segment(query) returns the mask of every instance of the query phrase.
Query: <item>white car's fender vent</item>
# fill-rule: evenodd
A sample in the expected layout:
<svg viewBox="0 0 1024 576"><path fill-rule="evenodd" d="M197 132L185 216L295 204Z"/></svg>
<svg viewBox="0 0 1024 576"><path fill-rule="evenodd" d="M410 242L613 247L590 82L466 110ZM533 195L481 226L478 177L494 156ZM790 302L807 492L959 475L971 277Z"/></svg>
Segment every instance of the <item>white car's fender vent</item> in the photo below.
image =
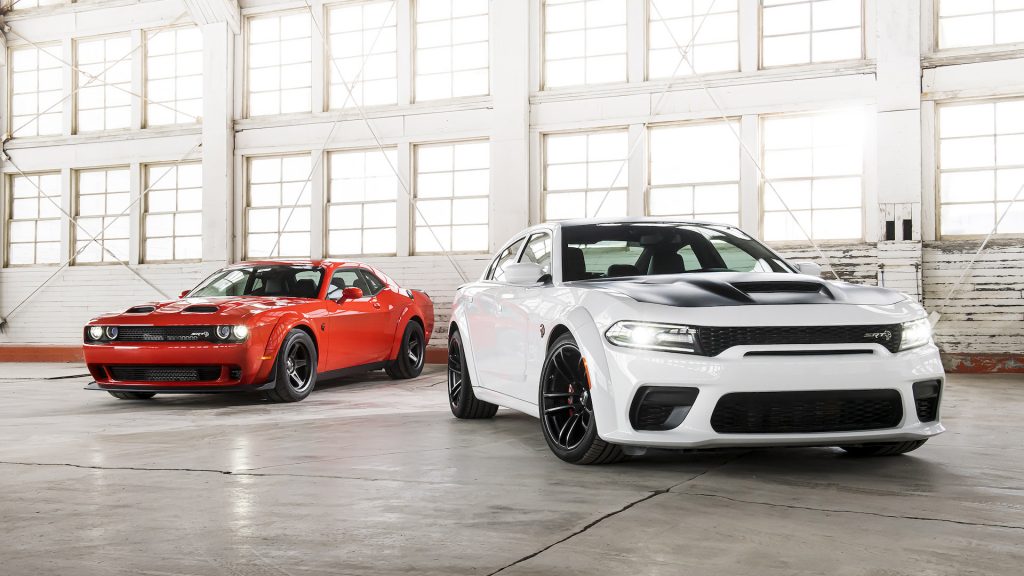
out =
<svg viewBox="0 0 1024 576"><path fill-rule="evenodd" d="M815 344L879 344L894 353L898 351L902 335L902 328L900 324L886 325L798 326L729 327L703 326L698 328L698 339L701 353L710 356L715 356L734 346L810 345Z"/></svg>
<svg viewBox="0 0 1024 576"><path fill-rule="evenodd" d="M729 393L720 398L711 417L711 426L716 432L724 434L774 434L843 432L895 428L903 419L903 403L898 390L875 389L871 390L834 390L822 391Z"/></svg>

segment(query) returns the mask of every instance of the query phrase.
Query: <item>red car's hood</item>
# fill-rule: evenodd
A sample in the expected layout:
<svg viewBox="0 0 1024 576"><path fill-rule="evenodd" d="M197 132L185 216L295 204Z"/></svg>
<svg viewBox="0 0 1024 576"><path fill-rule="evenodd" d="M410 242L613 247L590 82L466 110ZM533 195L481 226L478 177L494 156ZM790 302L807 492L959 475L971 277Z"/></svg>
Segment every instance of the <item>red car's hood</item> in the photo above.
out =
<svg viewBox="0 0 1024 576"><path fill-rule="evenodd" d="M223 324L242 320L254 315L297 305L310 303L312 299L285 297L263 297L249 296L243 297L188 298L178 300L161 302L152 302L134 306L123 312L104 315L97 318L106 322L113 320L125 324L156 324L163 325L186 324Z"/></svg>

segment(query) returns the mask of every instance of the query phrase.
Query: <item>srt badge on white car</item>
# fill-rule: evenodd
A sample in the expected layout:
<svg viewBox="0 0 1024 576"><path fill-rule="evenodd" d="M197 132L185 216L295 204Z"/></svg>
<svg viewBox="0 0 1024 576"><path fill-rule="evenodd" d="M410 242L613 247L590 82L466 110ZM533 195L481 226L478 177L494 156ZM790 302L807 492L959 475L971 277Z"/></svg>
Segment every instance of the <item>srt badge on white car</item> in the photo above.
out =
<svg viewBox="0 0 1024 576"><path fill-rule="evenodd" d="M945 430L938 417L944 374L924 309L904 294L882 288L822 280L816 264L791 264L737 228L722 225L642 219L603 221L575 221L538 225L519 234L502 248L480 280L460 287L454 299L449 341L448 390L451 410L458 418L490 418L500 405L539 417L546 443L560 459L579 464L613 462L651 447L682 448L777 445L837 446L858 456L908 453Z"/></svg>

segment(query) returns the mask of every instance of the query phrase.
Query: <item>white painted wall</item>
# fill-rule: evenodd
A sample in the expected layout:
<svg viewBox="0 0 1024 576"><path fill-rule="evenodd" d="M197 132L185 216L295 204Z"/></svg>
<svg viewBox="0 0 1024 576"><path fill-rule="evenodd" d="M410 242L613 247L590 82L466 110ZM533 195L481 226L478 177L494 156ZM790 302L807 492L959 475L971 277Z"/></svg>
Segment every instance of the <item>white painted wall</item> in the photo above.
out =
<svg viewBox="0 0 1024 576"><path fill-rule="evenodd" d="M955 99L1024 96L1024 49L934 51L933 0L865 0L865 61L757 70L757 1L741 0L741 71L704 78L728 116L739 118L743 141L757 151L759 115L858 106L871 111L865 158L864 243L825 247L840 274L854 281L885 284L924 298L933 306L977 242L935 240L935 104ZM657 117L649 117L666 81L644 81L644 0L631 0L629 84L541 91L540 0L490 0L491 95L430 103L410 102L410 0L399 0L400 104L366 111L383 144L398 147L400 177L410 183L412 146L421 143L485 137L491 141L491 250L540 217L541 137L546 132L628 126L632 135L644 135L644 124L715 118L718 114L695 78L673 80ZM70 202L72 169L173 160L200 141L204 166L204 263L136 265L137 271L169 294L190 287L219 265L240 259L245 156L298 151L317 155L329 150L373 146L373 138L356 111L346 112L325 148L321 148L338 114L325 112L256 119L244 119L244 38L216 16L235 10L234 0L208 0L213 7L202 20L206 93L202 126L123 130L115 133L72 135L69 106L62 137L12 139L5 148L23 170L63 170L66 202ZM947 306L938 339L948 351L1020 352L1024 345L1019 323L1024 319L1024 243L1019 239L999 239L962 290ZM70 266L13 315L0 343L77 343L82 324L92 315L160 296L123 266ZM184 0L97 0L92 2L11 12L6 21L19 34L36 42L57 41L70 56L73 38L150 28L193 18ZM437 304L438 321L432 344L443 345L450 299L460 279L445 257L409 255L409 232L400 224L398 257L368 259L404 284L430 292ZM53 272L52 268L0 268L0 315L4 315ZM760 180L755 164L745 157L741 167L741 223L752 234L760 234ZM909 242L881 243L883 214L914 214L914 233ZM630 164L629 212L643 213L646 177L643 148ZM305 6L303 2L280 0L242 0L240 15ZM489 258L483 253L455 257L470 277L480 274ZM779 247L796 258L814 257L804 246ZM314 198L323 198L325 182L320 174L311 183ZM315 61L323 62L321 40L314 34ZM408 206L399 209L400 221L412 219ZM14 34L6 34L8 46L23 44ZM321 256L322 242L313 241L312 256ZM135 101L133 118L141 121L141 102ZM10 162L1 163L4 174L15 172ZM313 0L319 14L326 2Z"/></svg>

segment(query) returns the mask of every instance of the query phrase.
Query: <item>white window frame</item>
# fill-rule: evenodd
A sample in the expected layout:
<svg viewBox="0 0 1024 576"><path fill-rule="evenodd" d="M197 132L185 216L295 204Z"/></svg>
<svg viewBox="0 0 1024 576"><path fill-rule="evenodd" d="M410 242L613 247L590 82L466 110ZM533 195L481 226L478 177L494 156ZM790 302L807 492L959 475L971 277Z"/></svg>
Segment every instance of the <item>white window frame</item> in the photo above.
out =
<svg viewBox="0 0 1024 576"><path fill-rule="evenodd" d="M490 95L490 34L488 29L485 40L458 44L453 41L455 21L484 16L489 26L490 18L489 5L486 13L467 16L457 16L449 15L447 19L433 20L422 22L418 20L418 4L414 0L411 20L413 37L413 53L411 58L413 70L412 86L413 102L432 102L450 99L483 96ZM418 42L417 31L420 24L428 24L448 21L450 28L449 43L442 45L425 48L421 50L429 50L446 47L450 49L449 66L446 72L435 72L421 75L419 71L421 66L419 62L421 49ZM456 50L462 47L484 44L488 47L484 67L461 70L455 70L454 62ZM424 99L417 95L416 87L418 79L422 76L438 76L448 74L450 94L446 97L428 98ZM455 95L456 73L473 72L483 70L487 78L482 92L475 92L467 94ZM451 0L453 5L460 0Z"/></svg>
<svg viewBox="0 0 1024 576"><path fill-rule="evenodd" d="M804 231L819 245L830 245L864 242L867 234L867 182L868 174L865 166L864 141L862 140L860 148L861 152L861 170L858 174L817 176L779 177L766 178L759 173L758 178L759 226L760 236L763 241L781 245L806 242L807 238L793 239L765 240L765 214L769 212L781 213L796 219L787 209L766 210L766 196L775 193L769 188L769 183L788 181L810 181L812 186L811 209L798 209L790 208L794 213L809 212L811 217L808 226L804 226ZM820 239L814 237L813 224L814 212L830 208L817 209L813 205L813 183L817 180L823 180L856 177L860 179L860 198L859 202L860 220L860 236L855 238L833 239ZM775 118L787 118L810 117L837 111L834 109L821 109L807 112L759 115L758 120L758 130L761 137L759 143L759 157L760 165L767 170L766 157L766 149L764 139L766 121ZM813 154L814 147L813 142L810 148ZM851 207L834 209L855 209ZM868 137L865 131L864 140ZM865 118L870 116L865 112Z"/></svg>
<svg viewBox="0 0 1024 576"><path fill-rule="evenodd" d="M627 18L625 23L616 26L624 26L627 36L625 50L620 54L626 59L623 68L623 79L610 82L587 82L586 67L587 60L591 58L600 58L619 55L618 53L593 56L586 55L584 47L584 56L577 58L568 58L559 60L582 59L584 67L584 82L580 84L573 84L549 86L547 79L547 38L548 34L546 22L546 12L547 0L540 0L540 8L541 12L539 16L540 26L539 34L541 42L540 57L539 61L541 90L553 90L580 89L597 86L613 86L629 83L630 51L629 34L631 23L628 17L629 6L627 2ZM581 29L565 30L558 31L552 33L562 33L576 31L586 32L592 28L585 27ZM577 0L585 4L591 0ZM596 27L592 29L607 28L605 27Z"/></svg>
<svg viewBox="0 0 1024 576"><path fill-rule="evenodd" d="M967 168L958 168L943 170L941 159L941 145L942 141L940 116L942 108L983 104L994 104L1007 101L1017 101L1024 102L1024 97L1001 97L987 99L948 101L936 103L934 116L935 121L934 142L935 149L934 162L935 238L940 240L947 239L979 239L988 236L991 229L968 234L944 234L942 226L942 209L944 205L957 204L992 204L995 216L993 222L997 222L1003 211L999 209L999 204L1010 202L1010 200L1001 201L996 197L993 189L993 199L980 202L942 202L942 173L956 172L989 171L1024 169L1024 165L1018 165L998 166L996 158L991 166ZM1024 237L1024 234L1016 232L1002 233L996 232L992 237L1009 238ZM1014 206L1019 207L1024 205L1024 192L1022 192ZM975 137L973 136L965 137L951 137L950 139ZM998 133L990 135L995 137Z"/></svg>
<svg viewBox="0 0 1024 576"><path fill-rule="evenodd" d="M583 136L587 137L587 143L586 158L582 164L588 168L591 162L589 156L589 136L604 133L623 133L626 137L626 158L619 177L622 181L621 186L592 188L588 186L581 189L558 190L550 193L556 194L583 193L585 198L584 207L584 217L600 217L589 215L586 199L589 194L607 192L608 196L617 191L623 192L626 204L623 216L627 216L629 212L630 195L629 130L628 126L614 126L588 130L552 132L541 133L541 165L540 214L541 222L556 222L561 220L550 220L547 213L548 181L548 169L550 165L548 159L549 137ZM619 160L615 159L602 162L613 162ZM575 162L568 164L579 164Z"/></svg>
<svg viewBox="0 0 1024 576"><path fill-rule="evenodd" d="M767 70L798 66L810 66L830 63L862 60L866 58L867 51L865 30L867 26L865 7L865 0L860 0L860 14L859 33L860 47L859 56L847 59L815 61L814 55L813 32L848 30L853 29L853 27L819 30L813 30L813 12L815 4L824 0L792 0L787 4L810 4L811 27L805 32L775 35L769 37L779 37L786 36L807 35L809 43L809 61L805 62L771 65L764 65L764 42L765 36L763 26L763 19L764 5L762 0L758 0L758 36L757 41L758 51L758 69Z"/></svg>
<svg viewBox="0 0 1024 576"><path fill-rule="evenodd" d="M397 256L399 227L398 212L398 205L400 184L396 175L394 199L382 200L340 201L332 201L333 189L335 179L333 175L333 159L334 155L351 154L366 154L382 154L378 148L361 148L328 151L327 156L326 176L327 188L324 194L324 239L325 253L330 257L373 256ZM332 232L341 231L356 231L357 229L362 237L360 244L363 249L359 252L343 253L335 253L330 251L330 236ZM394 230L395 240L395 251L389 252L365 252L365 231L390 229ZM365 217L365 206L373 204L393 203L395 207L395 226L367 226L367 221ZM331 228L331 206L358 206L361 212L360 220L361 224L359 228ZM387 153L393 153L392 164L397 170L397 148L393 146L384 148Z"/></svg>
<svg viewBox="0 0 1024 576"><path fill-rule="evenodd" d="M284 184L306 182L305 176L300 180L284 180L283 176L276 182L280 187L281 200L277 205L253 206L251 193L252 181L252 162L256 160L274 158L282 161L286 158L296 158L303 157L309 159L312 168L312 161L309 152L292 152L288 153L246 156L243 160L245 172L244 176L243 219L243 232L240 236L242 259L251 259L309 258L312 246L310 241L305 254L281 254L281 237L284 233L281 222L282 214L286 219L293 208L308 208L310 212L310 228L303 231L288 231L294 233L305 233L312 241L313 215L313 177L305 185L304 191L300 191L300 199L302 194L309 195L309 203L286 204L283 200ZM250 222L250 211L275 208L278 212L278 230L274 233L278 235L277 244L277 254L260 255L256 256L252 255L249 250ZM257 232L257 234L270 234L273 232Z"/></svg>
<svg viewBox="0 0 1024 576"><path fill-rule="evenodd" d="M441 196L420 198L419 193L419 150L430 147L455 146L466 144L487 144L489 152L491 147L491 141L486 138L460 140L416 143L412 147L412 169L413 179L412 200L413 204L410 211L409 232L411 255L434 255L446 253L474 254L489 253L490 249L492 220L490 212L492 207L490 178L492 167L489 160L487 168L488 178L488 189L486 195L462 196ZM457 225L453 223L454 200L471 200L485 198L488 206L487 222L483 224L465 224ZM451 249L452 243L452 229L458 226L482 226L486 226L488 238L485 247L479 250L459 251ZM452 202L449 209L449 224L426 225L418 226L417 219L419 214L418 205L420 201L447 200ZM447 227L449 231L449 249L445 250L442 243L442 249L435 251L418 250L416 246L416 228L430 229L435 227ZM438 172L430 172L426 174L439 173L448 173L455 174L461 171L465 172L481 170L478 168L463 170L454 169L454 162L452 170Z"/></svg>
<svg viewBox="0 0 1024 576"><path fill-rule="evenodd" d="M940 16L942 0L932 0L932 23L933 39L931 47L932 51L945 53L952 52L966 52L970 53L1012 49L1024 49L1024 39L1011 42L996 42L995 33L996 20L999 14L1005 13L1024 12L1024 9L997 10L993 7L992 11L987 10L966 14L944 17ZM946 47L942 46L942 32L941 25L943 19L955 18L980 15L992 15L993 43L988 43Z"/></svg>
<svg viewBox="0 0 1024 576"><path fill-rule="evenodd" d="M7 132L16 138L45 136L58 136L63 134L63 116L67 102L64 98L64 85L65 79L64 64L59 62L57 66L52 68L39 68L39 54L45 52L56 60L62 60L60 44L49 43L36 46L29 45L9 47L7 51L7 122L8 128ZM13 57L15 52L30 50L36 52L36 65L33 71L37 74L35 90L15 93ZM38 75L41 70L55 70L60 70L61 84L57 90L44 92L56 92L59 97L57 106L52 110L44 114L39 114L43 110L40 104L40 96L44 91L39 90L39 82ZM34 133L15 134L16 129L24 130L27 126L23 118L15 118L13 111L15 95L33 94L36 105L36 113L32 115L33 119L27 125L35 124ZM60 125L58 131L39 134L39 121L42 116L54 116L58 118ZM49 49L55 49L56 53Z"/></svg>
<svg viewBox="0 0 1024 576"><path fill-rule="evenodd" d="M663 26L666 20L671 22L674 18L658 19L657 14L650 5L655 2L662 2L666 0L646 0L645 4L646 14L644 36L645 40L644 49L644 71L646 79L656 81L667 81L672 79L706 75L711 74L724 74L735 73L741 71L742 45L744 41L741 37L743 12L740 5L745 0L737 0L736 12L736 36L734 41L728 42L715 42L699 43L695 41L693 47L736 43L736 59L734 68L701 73L695 70L691 72L689 67L685 62L681 64L675 76L651 76L651 44L650 40L652 27L656 24ZM684 50L692 37L681 38L677 36L675 40L680 42ZM687 55L696 68L697 61L691 48ZM686 1L694 5L700 0L667 0L668 1ZM712 12L709 17L718 14L727 14L731 12ZM702 12L693 16L699 21L703 16Z"/></svg>
<svg viewBox="0 0 1024 576"><path fill-rule="evenodd" d="M150 127L151 109L160 108L174 115L192 114L193 118L186 118L180 121L155 124L151 126L168 126L198 123L202 115L202 111L204 94L201 92L197 98L178 98L179 79L198 77L202 89L203 69L203 41L201 30L195 25L190 26L186 25L168 29L160 29L144 30L142 34L144 44L143 48L144 54L143 62L144 72L143 84L146 97L143 107L144 126ZM161 101L156 100L154 95L150 93L150 56L149 46L152 37L158 35L173 35L174 51L156 57L172 56L175 60L173 75L156 80L170 80L173 84L174 96L173 100ZM199 53L200 64L199 73L179 75L178 64L178 55L183 54L194 54ZM193 29L198 33L200 42L198 50L189 50L181 51L177 31ZM190 112L182 111L182 102L199 101L198 111Z"/></svg>
<svg viewBox="0 0 1024 576"><path fill-rule="evenodd" d="M61 173L57 171L48 171L20 174L8 174L6 180L7 193L6 197L5 248L5 256L4 261L8 267L56 266L60 264L64 254L62 247L62 241L59 233L56 241L49 241L45 243L56 243L58 247L57 261L53 262L40 262L38 255L38 245L41 243L38 238L38 227L40 221L57 222L60 229L64 227L64 215L58 211L57 216L43 218L38 214L42 211L38 208L48 202L45 197L53 199L58 207L61 205ZM37 195L33 198L37 203L37 214L35 218L14 218L15 182L18 178L36 178L31 186ZM33 244L33 263L15 264L11 262L10 249L12 244ZM13 222L33 222L34 233L32 242L13 242L11 235L11 230ZM55 195L44 195L40 193L40 186L38 178L44 176L56 176L58 181L58 189Z"/></svg>
<svg viewBox="0 0 1024 576"><path fill-rule="evenodd" d="M735 185L737 205L735 226L739 227L743 221L743 188L741 183L743 172L743 153L742 142L736 141L737 165L736 179L728 181L703 181L683 182L664 184L654 184L652 179L653 175L653 168L652 139L653 133L660 129L683 128L699 126L722 125L723 120L715 119L711 120L700 120L652 125L647 129L647 178L644 197L644 207L645 215L652 216L668 216L691 217L695 220L700 220L704 217L724 213L720 212L697 212L678 214L651 214L651 196L653 191L657 189L690 187L695 194L697 186ZM739 134L741 129L741 117L729 117L728 120L735 130L734 134ZM691 199L694 205L696 200Z"/></svg>
<svg viewBox="0 0 1024 576"><path fill-rule="evenodd" d="M299 114L310 114L313 109L313 91L316 84L316 71L313 66L314 62L314 24L307 8L272 11L256 13L246 16L243 44L244 58L244 72L242 105L245 118L269 118L282 115ZM308 63L310 67L309 105L308 109L292 112L281 112L281 94L286 90L300 90L307 87L283 89L280 85L281 70L283 66L280 62L273 66L277 69L278 81L278 89L263 91L258 93L266 93L277 92L279 96L278 111L274 113L253 115L251 103L252 90L251 90L253 70L252 65L252 36L251 25L254 20L273 18L280 18L296 14L304 14L310 18L310 50ZM280 36L277 40L265 43L281 43ZM256 70L272 67L266 66Z"/></svg>
<svg viewBox="0 0 1024 576"><path fill-rule="evenodd" d="M110 68L101 75L97 75L95 80L88 79L83 72L73 71L74 82L73 87L75 92L72 98L73 124L75 134L94 134L114 130L124 130L132 128L132 112L135 96L131 96L134 73L132 60L135 47L130 33L121 32L112 34L75 38L73 42L75 67L80 69L82 65L79 60L79 52L81 43L85 42L104 41L119 38L128 39L128 57L119 57L109 60L104 45L104 59L101 64L103 69ZM86 109L88 111L101 110L104 115L103 129L82 131L80 117L82 111L80 107L80 98L82 89L101 88L104 92L104 103L102 107ZM113 128L107 125L106 113L110 107L107 102L106 92L108 88L112 89L122 94L129 99L129 104L114 108L128 108L129 120L127 125ZM128 82L117 83L108 81L107 76L117 66L127 65L131 71ZM121 89L111 87L122 84ZM112 67L113 62L120 61L116 66Z"/></svg>
<svg viewBox="0 0 1024 576"><path fill-rule="evenodd" d="M202 240L203 236L202 223L203 211L201 205L203 192L202 181L198 188L200 196L200 208L196 210L181 210L178 204L178 193L183 190L192 190L197 189L192 187L182 188L178 182L178 169L183 166L190 165L198 165L202 171L202 162L196 161L186 161L182 162L154 163L143 165L143 188L146 192L143 201L143 208L140 220L140 251L142 261L147 263L188 262L202 261ZM150 203L150 199L155 187L161 183L151 179L151 170L172 167L175 172L175 188L162 188L158 191L173 191L175 195L175 209L171 211L152 211ZM164 239L169 238L172 243L172 259L153 259L148 257L147 242L151 239ZM150 236L147 225L148 218L150 216L172 216L172 231L170 235ZM198 238L200 242L200 258L178 258L177 238ZM198 234L177 234L177 217L182 214L189 215L198 214L200 219L200 229Z"/></svg>
<svg viewBox="0 0 1024 576"><path fill-rule="evenodd" d="M73 184L74 216L76 223L82 219L99 218L102 223L101 228L108 226L107 219L111 218L111 223L122 218L127 222L128 232L125 237L106 238L109 229L100 234L94 242L78 223L72 225L70 246L75 256L73 262L75 266L86 265L112 265L120 263L127 263L130 259L132 235L130 222L131 218L131 210L126 211L122 214L109 211L106 207L107 201L106 197L110 195L108 176L105 175L105 187L103 192L105 209L103 215L81 215L81 177L83 173L101 171L105 173L121 169L127 173L129 180L129 189L124 191L116 191L112 193L121 194L127 193L129 197L128 204L131 205L131 167L127 165L115 165L117 166L93 167L73 170ZM99 245L100 261L82 261L79 252L79 242ZM126 244L126 252L124 260L114 260L113 254L106 249L108 240L117 241L124 240Z"/></svg>
<svg viewBox="0 0 1024 576"><path fill-rule="evenodd" d="M337 2L325 5L326 20L325 29L326 41L324 45L325 74L324 81L326 95L325 102L325 109L332 111L355 109L357 102L362 108L394 106L398 104L402 74L400 52L402 45L399 36L400 28L399 24L401 7L400 0L358 0L346 2ZM341 7L364 6L374 4L383 4L389 1L396 3L391 16L395 21L394 25L385 27L394 28L396 46L393 53L395 60L395 88L394 99L388 102L371 104L363 104L362 89L367 80L365 78L365 68L370 65L370 60L375 56L385 55L393 52L370 52L369 57L365 51L368 47L364 45L358 54L343 55L335 54L330 49L332 36L330 24L333 10ZM335 61L359 57L361 72L357 79L341 78L339 82L333 82L333 78L341 67L340 63L336 65ZM332 94L337 89L341 102L347 104L341 107L332 106ZM361 32L378 29L359 28ZM348 90L352 92L350 97Z"/></svg>

